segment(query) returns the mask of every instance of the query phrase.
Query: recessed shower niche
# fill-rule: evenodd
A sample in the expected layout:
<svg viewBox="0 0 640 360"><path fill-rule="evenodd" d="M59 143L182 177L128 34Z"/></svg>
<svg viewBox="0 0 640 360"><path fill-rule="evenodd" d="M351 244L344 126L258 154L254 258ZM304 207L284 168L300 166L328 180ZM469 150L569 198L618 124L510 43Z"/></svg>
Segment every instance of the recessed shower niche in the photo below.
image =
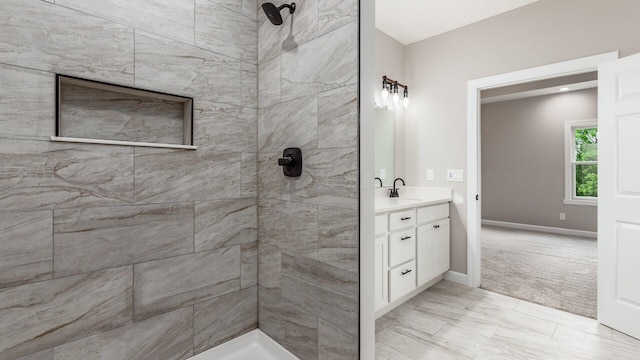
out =
<svg viewBox="0 0 640 360"><path fill-rule="evenodd" d="M59 75L56 75L56 136L51 137L51 141L59 141L172 148L197 149L193 144L193 99L185 97Z"/></svg>

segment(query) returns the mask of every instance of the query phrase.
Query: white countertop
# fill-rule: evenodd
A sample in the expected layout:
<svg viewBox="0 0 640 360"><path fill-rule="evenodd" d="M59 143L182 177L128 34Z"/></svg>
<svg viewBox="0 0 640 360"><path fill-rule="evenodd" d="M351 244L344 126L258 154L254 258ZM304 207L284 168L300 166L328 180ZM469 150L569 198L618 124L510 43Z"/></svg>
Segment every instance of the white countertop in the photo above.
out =
<svg viewBox="0 0 640 360"><path fill-rule="evenodd" d="M397 198L390 198L387 196L379 196L375 198L375 212L376 214L412 208L433 205L450 202L452 199L452 188L441 188L401 187L399 192L400 196Z"/></svg>

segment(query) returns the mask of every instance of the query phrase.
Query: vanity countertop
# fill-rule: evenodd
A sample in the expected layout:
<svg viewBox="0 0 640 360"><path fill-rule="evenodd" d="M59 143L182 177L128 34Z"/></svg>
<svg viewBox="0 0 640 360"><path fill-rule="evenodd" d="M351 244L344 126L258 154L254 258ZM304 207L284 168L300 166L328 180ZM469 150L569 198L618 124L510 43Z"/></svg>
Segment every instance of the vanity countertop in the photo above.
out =
<svg viewBox="0 0 640 360"><path fill-rule="evenodd" d="M433 205L450 202L452 199L452 192L450 188L425 188L421 189L407 189L410 191L400 192L400 197L396 198L384 197L375 197L375 213L377 214L400 210L411 208Z"/></svg>

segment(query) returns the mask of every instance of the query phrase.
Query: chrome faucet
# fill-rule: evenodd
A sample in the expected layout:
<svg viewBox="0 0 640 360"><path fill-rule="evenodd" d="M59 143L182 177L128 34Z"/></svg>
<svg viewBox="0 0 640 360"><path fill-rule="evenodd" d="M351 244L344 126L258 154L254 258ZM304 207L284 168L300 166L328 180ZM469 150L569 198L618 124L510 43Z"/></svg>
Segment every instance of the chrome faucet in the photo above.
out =
<svg viewBox="0 0 640 360"><path fill-rule="evenodd" d="M395 198L399 197L398 190L398 188L396 187L396 183L399 179L401 181L403 186L407 186L402 178L396 178L393 183L393 187L390 191L390 196L391 198Z"/></svg>
<svg viewBox="0 0 640 360"><path fill-rule="evenodd" d="M380 182L380 186L381 188L383 187L383 183L381 178L377 177L375 177L375 180L378 180Z"/></svg>

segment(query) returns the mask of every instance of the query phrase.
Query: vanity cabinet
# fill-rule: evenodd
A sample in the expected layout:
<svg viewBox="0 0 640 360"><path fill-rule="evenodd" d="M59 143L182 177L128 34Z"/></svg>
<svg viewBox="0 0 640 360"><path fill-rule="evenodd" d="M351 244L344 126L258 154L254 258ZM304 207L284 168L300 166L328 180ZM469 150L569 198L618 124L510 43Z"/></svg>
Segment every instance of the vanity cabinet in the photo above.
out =
<svg viewBox="0 0 640 360"><path fill-rule="evenodd" d="M449 270L450 248L449 221L449 203L442 203L437 205L423 206L377 214L375 221L375 308L377 313L383 313L396 306L413 291L419 291L420 287Z"/></svg>

